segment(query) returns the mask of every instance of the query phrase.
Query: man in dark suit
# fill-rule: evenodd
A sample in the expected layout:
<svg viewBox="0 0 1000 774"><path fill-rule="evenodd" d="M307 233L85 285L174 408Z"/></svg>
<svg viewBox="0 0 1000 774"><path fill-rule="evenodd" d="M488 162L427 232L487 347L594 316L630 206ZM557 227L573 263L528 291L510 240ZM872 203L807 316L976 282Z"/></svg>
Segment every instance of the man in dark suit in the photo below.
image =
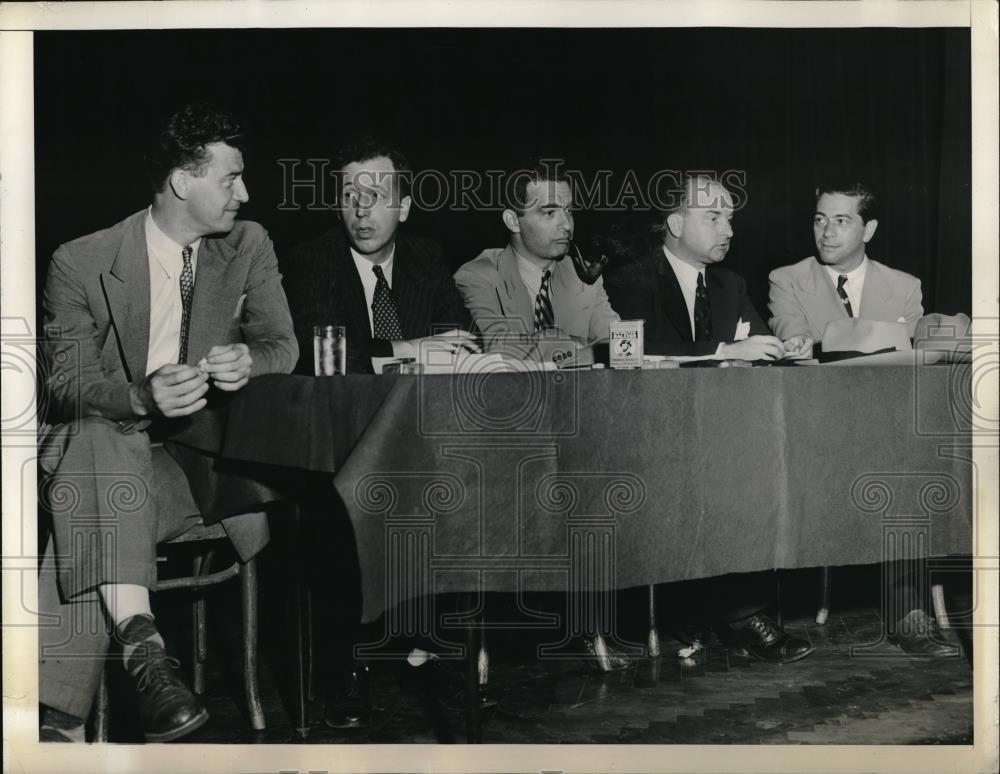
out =
<svg viewBox="0 0 1000 774"><path fill-rule="evenodd" d="M294 247L285 259L287 288L301 354L300 371L313 374L312 350L313 326L342 324L347 330L347 372L372 373L372 358L416 358L430 347L479 351L468 331L471 319L435 241L397 234L398 228L408 217L412 203L408 188L410 167L402 153L371 138L364 138L344 149L338 157L341 185L338 215L341 222L314 240Z"/></svg>
<svg viewBox="0 0 1000 774"><path fill-rule="evenodd" d="M717 264L725 258L732 236L733 203L731 195L719 182L705 175L687 176L679 188L668 193L670 206L662 222L663 245L650 255L645 255L607 283L612 305L624 319L645 319L645 350L651 354L695 356L759 361L806 354L800 349L808 343L802 340L781 341L770 334L747 296L744 279ZM767 589L767 573L757 573L669 585L672 596L684 610L682 616L696 625L680 629L680 637L704 644L703 625L713 624L725 643L737 651L765 661L787 663L806 657L813 649L809 642L789 635L763 612Z"/></svg>
<svg viewBox="0 0 1000 774"><path fill-rule="evenodd" d="M410 166L401 152L373 138L362 138L343 149L336 160L340 174L339 223L316 239L293 248L286 257L286 285L301 354L298 371L313 374L312 342L314 325L338 325L346 327L348 373L373 373L373 358L423 358L430 349L479 351L468 330L471 320L435 241L400 235L397 228L408 219L412 201L409 191ZM367 689L367 668L354 662L353 652L361 619L360 571L350 519L332 487L321 487L302 496L307 528L313 531L312 545L336 552L310 561L310 583L315 602L313 608L325 655L322 665L326 687L325 723L334 728L360 728L367 725L370 714Z"/></svg>
<svg viewBox="0 0 1000 774"><path fill-rule="evenodd" d="M271 242L260 225L235 219L248 194L242 178L242 130L232 117L207 106L188 106L173 115L146 155L153 205L108 228L60 246L50 262L44 296L46 384L53 423L40 429L39 457L45 476L39 503L51 512L52 528L39 575L41 739L53 741L80 741L109 646L108 618L137 698L141 723L148 741L170 741L192 732L207 720L207 713L181 680L159 634L151 612L149 588L156 582L156 543L186 531L200 518L192 487L204 471L189 469L187 458L174 458L161 444L217 394L237 391L258 374L292 371L298 352ZM262 546L237 518L224 522L238 552L246 559Z"/></svg>
<svg viewBox="0 0 1000 774"><path fill-rule="evenodd" d="M663 244L621 272L609 287L612 305L624 319L645 319L645 353L660 355L715 357L720 359L775 360L790 354L799 354L804 342L798 337L782 342L774 337L751 303L742 277L718 264L726 257L733 234L732 226L733 206L731 195L721 184L706 176L691 176L678 189L668 192L667 200L676 205L667 211L662 224Z"/></svg>

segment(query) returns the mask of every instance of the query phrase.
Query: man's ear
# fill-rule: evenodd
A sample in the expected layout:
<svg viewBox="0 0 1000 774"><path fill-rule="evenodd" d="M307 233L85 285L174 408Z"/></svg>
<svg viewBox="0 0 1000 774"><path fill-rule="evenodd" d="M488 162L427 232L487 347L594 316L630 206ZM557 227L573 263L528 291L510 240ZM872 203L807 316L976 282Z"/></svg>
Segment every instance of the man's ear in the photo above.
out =
<svg viewBox="0 0 1000 774"><path fill-rule="evenodd" d="M682 235L683 229L684 217L679 213L675 212L668 216L666 223L667 230L673 237L678 238Z"/></svg>
<svg viewBox="0 0 1000 774"><path fill-rule="evenodd" d="M864 230L863 241L867 244L871 240L874 235L878 225L878 221L875 219L870 219L865 225Z"/></svg>
<svg viewBox="0 0 1000 774"><path fill-rule="evenodd" d="M518 216L512 209L505 209L502 214L503 221L508 230L514 233L520 233L520 228Z"/></svg>
<svg viewBox="0 0 1000 774"><path fill-rule="evenodd" d="M399 217L399 222L404 222L407 220L412 202L412 198L409 196L404 196L400 202Z"/></svg>
<svg viewBox="0 0 1000 774"><path fill-rule="evenodd" d="M168 183L172 191L176 197L183 200L187 198L189 194L189 184L190 182L188 173L182 169L174 169L168 177Z"/></svg>

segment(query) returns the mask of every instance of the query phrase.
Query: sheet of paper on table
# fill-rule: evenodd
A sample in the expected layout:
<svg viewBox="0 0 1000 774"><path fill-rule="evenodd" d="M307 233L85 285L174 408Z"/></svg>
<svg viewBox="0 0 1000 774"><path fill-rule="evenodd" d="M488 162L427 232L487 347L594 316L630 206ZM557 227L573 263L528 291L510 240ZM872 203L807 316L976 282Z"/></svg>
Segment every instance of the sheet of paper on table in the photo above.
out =
<svg viewBox="0 0 1000 774"><path fill-rule="evenodd" d="M820 364L825 367L840 366L888 366L911 365L930 365L947 361L950 353L943 350L922 349L898 351L867 355Z"/></svg>
<svg viewBox="0 0 1000 774"><path fill-rule="evenodd" d="M456 354L445 350L434 350L428 352L424 360L422 373L426 375L441 375L474 373L478 374L511 372L552 371L557 370L556 364L549 362L522 361L506 357L500 354L477 354L464 352ZM381 374L383 366L388 363L394 362L394 358L372 358L373 369L376 374Z"/></svg>

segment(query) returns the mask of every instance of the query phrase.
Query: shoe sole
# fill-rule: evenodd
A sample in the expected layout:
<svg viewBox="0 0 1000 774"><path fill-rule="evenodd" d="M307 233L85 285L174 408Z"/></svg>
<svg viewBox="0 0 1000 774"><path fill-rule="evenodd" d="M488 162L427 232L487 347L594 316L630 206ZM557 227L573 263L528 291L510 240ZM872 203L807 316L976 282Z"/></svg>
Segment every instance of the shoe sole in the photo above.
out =
<svg viewBox="0 0 1000 774"><path fill-rule="evenodd" d="M365 720L350 721L335 724L324 718L324 725L332 729L342 730L351 729L361 729L368 728L371 721Z"/></svg>
<svg viewBox="0 0 1000 774"><path fill-rule="evenodd" d="M152 742L167 742L176 740L196 730L202 726L208 721L209 717L208 710L202 709L200 713L184 724L170 731L162 733L156 734L146 732L144 735L147 741Z"/></svg>
<svg viewBox="0 0 1000 774"><path fill-rule="evenodd" d="M770 660L754 654L748 650L741 649L741 652L734 654L744 658L748 658L755 661L772 664L782 665L796 662L803 659L813 653L816 648L812 647L802 653L791 658L780 660Z"/></svg>
<svg viewBox="0 0 1000 774"><path fill-rule="evenodd" d="M914 653L906 650L897 643L892 643L895 647L908 657L916 659L952 659L957 658L963 655L961 648L953 652L943 653Z"/></svg>

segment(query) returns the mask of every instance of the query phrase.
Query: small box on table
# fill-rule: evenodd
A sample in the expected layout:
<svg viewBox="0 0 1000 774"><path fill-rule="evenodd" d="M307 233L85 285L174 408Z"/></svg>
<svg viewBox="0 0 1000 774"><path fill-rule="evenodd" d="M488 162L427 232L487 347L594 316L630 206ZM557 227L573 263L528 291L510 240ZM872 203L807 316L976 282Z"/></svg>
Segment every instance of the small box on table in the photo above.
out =
<svg viewBox="0 0 1000 774"><path fill-rule="evenodd" d="M641 369L643 364L644 320L626 320L610 323L610 367L616 369Z"/></svg>

